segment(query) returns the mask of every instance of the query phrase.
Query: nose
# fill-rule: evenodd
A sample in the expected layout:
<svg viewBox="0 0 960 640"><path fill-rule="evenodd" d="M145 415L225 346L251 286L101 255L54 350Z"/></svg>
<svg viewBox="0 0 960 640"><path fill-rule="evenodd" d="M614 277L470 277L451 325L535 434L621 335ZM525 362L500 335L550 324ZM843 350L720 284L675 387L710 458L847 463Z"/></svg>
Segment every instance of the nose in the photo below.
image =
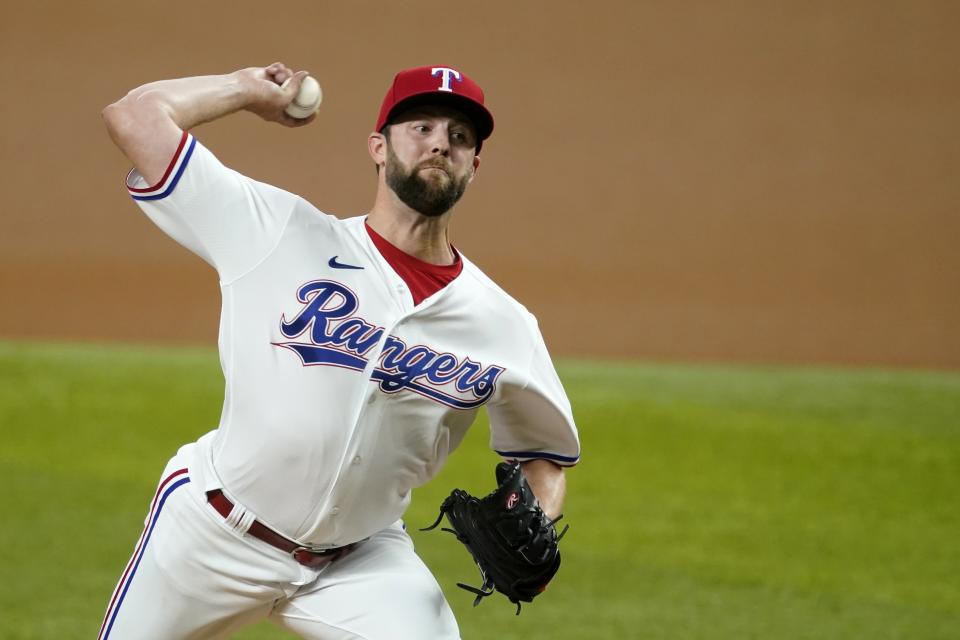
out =
<svg viewBox="0 0 960 640"><path fill-rule="evenodd" d="M434 155L448 156L450 151L450 142L447 127L443 126L436 126L431 132L430 145L431 143L431 153Z"/></svg>

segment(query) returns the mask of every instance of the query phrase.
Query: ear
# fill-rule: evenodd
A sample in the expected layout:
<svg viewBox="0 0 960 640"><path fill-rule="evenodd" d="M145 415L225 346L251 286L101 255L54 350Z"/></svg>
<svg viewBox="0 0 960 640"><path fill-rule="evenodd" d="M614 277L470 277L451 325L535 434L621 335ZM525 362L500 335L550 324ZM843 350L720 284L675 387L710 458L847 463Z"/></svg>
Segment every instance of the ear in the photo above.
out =
<svg viewBox="0 0 960 640"><path fill-rule="evenodd" d="M387 142L385 136L378 132L373 132L368 137L368 153L377 166L384 166L387 155Z"/></svg>
<svg viewBox="0 0 960 640"><path fill-rule="evenodd" d="M475 155L473 162L473 168L471 173L470 182L474 179L479 168L481 162L481 158Z"/></svg>

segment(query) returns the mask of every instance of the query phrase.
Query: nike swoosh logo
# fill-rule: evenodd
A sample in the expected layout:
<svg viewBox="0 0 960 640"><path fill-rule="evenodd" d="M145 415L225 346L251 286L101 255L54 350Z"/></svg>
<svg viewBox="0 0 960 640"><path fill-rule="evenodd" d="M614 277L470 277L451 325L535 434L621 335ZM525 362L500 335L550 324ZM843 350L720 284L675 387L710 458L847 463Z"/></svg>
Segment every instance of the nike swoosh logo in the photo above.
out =
<svg viewBox="0 0 960 640"><path fill-rule="evenodd" d="M343 263L337 261L338 256L333 256L328 262L329 266L336 269L348 269L361 270L365 268L362 266L356 266Z"/></svg>

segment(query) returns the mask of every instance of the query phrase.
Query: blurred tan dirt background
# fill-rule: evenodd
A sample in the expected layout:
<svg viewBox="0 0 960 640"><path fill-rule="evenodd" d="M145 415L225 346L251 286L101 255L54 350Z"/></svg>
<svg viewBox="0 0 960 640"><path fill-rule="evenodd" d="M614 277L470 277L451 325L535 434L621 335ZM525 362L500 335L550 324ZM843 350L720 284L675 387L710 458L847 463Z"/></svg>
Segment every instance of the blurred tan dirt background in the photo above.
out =
<svg viewBox="0 0 960 640"><path fill-rule="evenodd" d="M110 142L99 118L100 109L137 85L162 78L215 73L278 61L313 72L326 92L318 121L304 130L286 130L241 113L194 132L228 164L250 176L301 194L323 210L343 217L362 214L372 202L375 176L364 146L383 95L397 69L426 63L458 66L484 86L496 121L495 135L484 147L482 169L455 215L453 242L536 314L555 354L633 358L960 367L960 37L960 4L946 1L803 2L371 2L38 2L4 4L0 43L5 78L0 113L3 209L0 218L0 338L208 343L216 340L219 300L215 272L155 229L127 196L122 183L128 164Z"/></svg>

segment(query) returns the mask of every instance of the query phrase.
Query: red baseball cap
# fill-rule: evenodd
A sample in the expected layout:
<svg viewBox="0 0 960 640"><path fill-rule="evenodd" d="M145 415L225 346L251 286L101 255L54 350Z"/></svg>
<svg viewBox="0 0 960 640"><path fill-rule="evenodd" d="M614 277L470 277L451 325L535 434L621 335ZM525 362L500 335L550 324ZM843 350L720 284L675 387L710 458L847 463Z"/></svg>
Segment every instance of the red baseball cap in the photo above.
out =
<svg viewBox="0 0 960 640"><path fill-rule="evenodd" d="M436 65L419 67L403 70L397 73L382 103L375 130L379 132L387 125L394 116L402 110L425 104L448 104L460 110L473 122L478 137L477 152L484 140L489 137L494 127L493 117L484 105L484 95L482 89L474 81L458 70L447 66Z"/></svg>

